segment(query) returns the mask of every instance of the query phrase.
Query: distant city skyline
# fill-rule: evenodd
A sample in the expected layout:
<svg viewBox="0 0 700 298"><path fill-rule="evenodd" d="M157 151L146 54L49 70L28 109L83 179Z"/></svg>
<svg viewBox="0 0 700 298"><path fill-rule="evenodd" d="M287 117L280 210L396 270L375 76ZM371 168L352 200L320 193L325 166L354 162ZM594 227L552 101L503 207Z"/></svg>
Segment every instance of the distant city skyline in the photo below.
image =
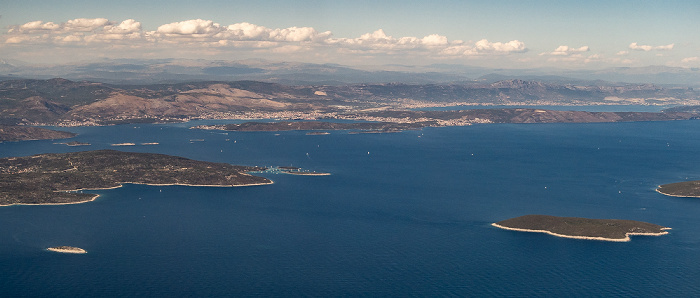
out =
<svg viewBox="0 0 700 298"><path fill-rule="evenodd" d="M419 65L442 63L501 68L544 68L593 69L612 67L661 65L683 67L700 67L700 3L695 1L434 1L302 1L207 1L203 3L187 1L150 1L146 3L130 0L111 2L77 0L57 1L28 1L0 3L0 59L12 59L36 63L65 63L107 58L128 58L143 59L176 58L238 60L250 58L262 58L271 60L342 64L352 66L394 64Z"/></svg>

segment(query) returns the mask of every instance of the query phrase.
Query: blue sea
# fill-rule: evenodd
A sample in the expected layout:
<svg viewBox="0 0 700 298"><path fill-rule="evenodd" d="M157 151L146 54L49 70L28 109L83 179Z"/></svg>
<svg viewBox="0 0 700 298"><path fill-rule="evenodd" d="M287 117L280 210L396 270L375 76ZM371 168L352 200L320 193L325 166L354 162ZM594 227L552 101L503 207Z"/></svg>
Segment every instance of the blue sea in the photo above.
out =
<svg viewBox="0 0 700 298"><path fill-rule="evenodd" d="M494 124L424 129L390 134L350 134L340 131L325 135L307 135L303 132L231 132L192 130L190 126L221 121L201 121L187 123L64 128L80 134L72 140L92 143L90 147L69 147L50 140L0 143L0 156L22 156L42 153L105 149L172 154L200 160L262 166L292 166L333 174L328 176L263 175L275 181L272 185L228 188L128 185L118 189L93 191L101 196L90 203L55 206L13 206L0 208L0 296L103 297L148 296L549 296L700 297L700 199L670 197L654 192L657 184L700 179L700 121L574 124ZM493 228L490 223L526 214L628 219L645 221L673 228L668 235L656 237L635 236L625 243L560 238L538 233L524 233ZM60 254L44 250L57 245L77 246L89 251L85 255ZM160 143L155 145L111 147L110 143Z"/></svg>

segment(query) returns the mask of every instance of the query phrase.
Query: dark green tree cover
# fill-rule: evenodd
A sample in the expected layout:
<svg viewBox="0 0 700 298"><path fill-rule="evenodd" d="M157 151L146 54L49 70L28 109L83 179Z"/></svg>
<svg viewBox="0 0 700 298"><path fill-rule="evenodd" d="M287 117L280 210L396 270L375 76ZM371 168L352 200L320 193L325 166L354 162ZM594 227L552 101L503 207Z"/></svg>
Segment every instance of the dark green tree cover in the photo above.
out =
<svg viewBox="0 0 700 298"><path fill-rule="evenodd" d="M0 205L25 204L73 203L88 201L94 198L95 194L72 192L64 192L69 190L119 187L122 183L169 184L225 186L234 186L272 183L268 179L250 175L244 172L262 170L262 168L242 166L193 160L185 158L160 154L123 152L112 150L100 150L58 154L45 154L23 157L0 158Z"/></svg>

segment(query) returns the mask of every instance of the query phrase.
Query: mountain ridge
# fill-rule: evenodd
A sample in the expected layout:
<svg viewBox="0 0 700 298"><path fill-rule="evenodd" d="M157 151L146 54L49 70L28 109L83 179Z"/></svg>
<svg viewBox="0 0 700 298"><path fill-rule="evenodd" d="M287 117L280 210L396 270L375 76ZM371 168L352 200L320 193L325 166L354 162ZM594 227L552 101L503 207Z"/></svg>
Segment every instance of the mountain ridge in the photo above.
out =
<svg viewBox="0 0 700 298"><path fill-rule="evenodd" d="M290 85L304 85L315 84L338 85L368 83L383 83L398 82L420 84L436 83L440 84L456 82L492 82L496 80L515 79L548 81L561 83L610 82L614 84L629 83L649 83L665 85L700 87L700 69L655 65L640 67L618 67L599 69L569 69L547 68L519 69L490 68L451 64L405 65L371 65L349 66L332 63L310 63L267 60L263 59L225 60L183 59L100 59L64 64L33 64L15 60L0 60L0 79L9 78L23 78L46 79L54 77L61 77L73 80L88 80L114 84L173 83L192 81L223 81L250 80L280 83Z"/></svg>
<svg viewBox="0 0 700 298"><path fill-rule="evenodd" d="M450 84L416 84L396 83L335 85L291 85L254 81L203 81L166 84L119 85L86 81L74 81L61 78L44 80L31 79L0 81L0 123L19 124L57 124L71 122L102 124L118 121L137 122L182 120L196 118L234 118L246 113L288 113L284 117L293 118L290 113L323 114L329 117L340 113L344 114L375 110L405 110L419 106L472 105L558 105L623 104L700 105L700 92L690 88L668 88L651 84L632 84L605 86L562 84L514 79L490 83Z"/></svg>

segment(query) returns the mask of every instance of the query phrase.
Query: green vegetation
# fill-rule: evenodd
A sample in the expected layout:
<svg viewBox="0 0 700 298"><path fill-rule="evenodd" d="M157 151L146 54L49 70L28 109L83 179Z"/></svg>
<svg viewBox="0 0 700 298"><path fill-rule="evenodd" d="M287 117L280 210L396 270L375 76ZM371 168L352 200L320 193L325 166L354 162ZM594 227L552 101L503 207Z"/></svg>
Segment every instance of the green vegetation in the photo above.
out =
<svg viewBox="0 0 700 298"><path fill-rule="evenodd" d="M558 236L578 238L600 238L603 240L624 241L628 239L628 235L661 235L667 233L663 230L669 229L655 224L631 220L609 219L593 219L573 217L560 217L544 215L526 215L494 223L497 225L506 228L542 232L544 231L556 234Z"/></svg>
<svg viewBox="0 0 700 298"><path fill-rule="evenodd" d="M81 189L94 189L118 187L123 183L202 185L213 186L234 186L272 183L268 179L247 174L244 172L264 170L258 167L235 166L229 164L198 161L169 155L146 153L134 153L111 150L101 150L59 154L43 154L25 157L0 158L0 205L25 204L62 204L84 202L94 199L97 195L91 194L65 191Z"/></svg>
<svg viewBox="0 0 700 298"><path fill-rule="evenodd" d="M700 197L700 181L686 181L682 182L660 185L657 189L657 191L663 194L671 196L684 197Z"/></svg>

